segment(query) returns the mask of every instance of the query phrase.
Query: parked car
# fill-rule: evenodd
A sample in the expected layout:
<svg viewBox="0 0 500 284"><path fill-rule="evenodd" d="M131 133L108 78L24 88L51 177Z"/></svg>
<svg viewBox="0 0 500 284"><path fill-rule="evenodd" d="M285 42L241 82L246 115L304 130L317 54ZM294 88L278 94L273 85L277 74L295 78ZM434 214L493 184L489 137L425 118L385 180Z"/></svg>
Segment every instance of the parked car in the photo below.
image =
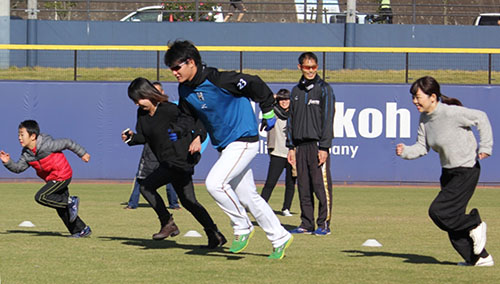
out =
<svg viewBox="0 0 500 284"><path fill-rule="evenodd" d="M157 5L159 6L149 6L140 8L124 17L119 21L130 22L162 22L163 20L163 14L164 10L163 6Z"/></svg>
<svg viewBox="0 0 500 284"><path fill-rule="evenodd" d="M168 12L161 4L156 6L149 6L140 8L124 17L119 21L128 22L161 22L184 21L193 21L194 16L194 12ZM199 12L199 21L214 21L221 17L222 13L213 9Z"/></svg>
<svg viewBox="0 0 500 284"><path fill-rule="evenodd" d="M494 25L492 26L500 25L500 13L482 13L476 19L475 18L474 25L478 26L479 25Z"/></svg>

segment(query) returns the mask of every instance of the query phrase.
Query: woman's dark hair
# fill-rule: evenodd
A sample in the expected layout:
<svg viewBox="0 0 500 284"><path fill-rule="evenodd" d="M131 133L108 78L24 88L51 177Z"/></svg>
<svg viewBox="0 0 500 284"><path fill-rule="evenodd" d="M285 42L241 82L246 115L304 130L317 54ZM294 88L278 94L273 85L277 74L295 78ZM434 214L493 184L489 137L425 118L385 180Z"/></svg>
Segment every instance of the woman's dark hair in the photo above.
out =
<svg viewBox="0 0 500 284"><path fill-rule="evenodd" d="M192 42L185 40L184 41L180 40L176 40L176 41L168 43L168 49L164 57L164 62L166 66L170 67L176 64L179 64L189 59L193 60L197 66L201 66L202 62L200 53Z"/></svg>
<svg viewBox="0 0 500 284"><path fill-rule="evenodd" d="M136 103L141 99L146 99L150 100L152 104L156 105L157 103L164 102L168 101L168 96L163 94L148 80L142 77L138 77L131 82L128 88L128 97Z"/></svg>
<svg viewBox="0 0 500 284"><path fill-rule="evenodd" d="M434 78L430 76L425 76L416 80L412 85L410 89L411 96L416 96L419 88L423 93L429 96L435 94L439 100L443 103L450 105L455 105L462 106L461 101L455 98L444 96L440 91L440 86L438 82Z"/></svg>
<svg viewBox="0 0 500 284"><path fill-rule="evenodd" d="M24 121L23 121L19 124L18 129L25 128L27 132L30 136L34 134L37 138L40 133L40 129L38 123L34 120L26 120Z"/></svg>
<svg viewBox="0 0 500 284"><path fill-rule="evenodd" d="M284 89L280 89L276 94L276 98L277 100L290 99L290 91L286 89L282 88Z"/></svg>

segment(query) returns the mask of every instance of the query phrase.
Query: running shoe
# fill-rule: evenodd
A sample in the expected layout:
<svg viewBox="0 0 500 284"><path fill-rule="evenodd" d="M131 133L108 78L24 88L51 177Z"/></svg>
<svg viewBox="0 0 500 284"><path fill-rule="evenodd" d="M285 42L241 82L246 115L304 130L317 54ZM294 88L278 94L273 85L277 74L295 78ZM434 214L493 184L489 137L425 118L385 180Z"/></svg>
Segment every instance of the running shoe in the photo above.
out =
<svg viewBox="0 0 500 284"><path fill-rule="evenodd" d="M246 234L239 235L235 235L235 238L234 238L230 248L230 252L237 253L241 252L242 251L248 246L249 240L253 235L255 230L253 228L252 231L250 233Z"/></svg>
<svg viewBox="0 0 500 284"><path fill-rule="evenodd" d="M270 259L282 259L285 255L285 250L290 246L293 241L293 235L290 235L290 237L285 243L278 247L274 248L273 252L267 257Z"/></svg>

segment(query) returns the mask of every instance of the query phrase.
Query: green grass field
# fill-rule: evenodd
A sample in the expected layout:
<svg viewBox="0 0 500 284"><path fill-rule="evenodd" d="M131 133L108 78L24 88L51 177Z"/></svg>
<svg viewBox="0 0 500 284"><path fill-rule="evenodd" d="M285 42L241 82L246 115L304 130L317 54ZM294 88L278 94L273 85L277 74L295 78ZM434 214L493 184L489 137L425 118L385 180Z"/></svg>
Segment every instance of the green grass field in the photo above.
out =
<svg viewBox="0 0 500 284"><path fill-rule="evenodd" d="M181 230L181 235L162 241L153 241L150 236L159 230L159 223L152 209L142 200L138 210L123 210L123 204L129 197L131 184L71 184L70 192L81 197L80 217L92 227L93 235L86 239L68 239L68 234L54 210L36 204L32 198L42 183L0 183L0 283L235 283L500 283L499 263L494 267L484 268L455 266L461 259L451 246L445 233L439 230L427 216L428 206L438 192L437 188L334 187L334 204L331 235L324 237L309 235L298 235L282 261L266 259L272 249L262 230L258 228L247 249L241 255L228 252L229 242L222 250L208 251L198 247L207 243L202 228L186 210L175 211L175 219ZM500 262L500 222L498 218L500 194L500 188L479 188L469 206L479 208L482 217L488 224L488 251ZM199 200L209 211L223 233L230 239L232 232L228 217L221 211L202 186L198 186L196 191ZM293 217L278 216L285 227L291 229L299 224L299 205L296 195L292 209ZM283 198L283 187L278 187L269 201L274 210L280 210ZM384 246L376 248L360 246L366 239L376 239ZM188 230L202 232L203 238L183 237ZM32 221L37 227L27 228L17 226L24 220Z"/></svg>
<svg viewBox="0 0 500 284"><path fill-rule="evenodd" d="M405 83L405 70L379 70L359 69L345 70L327 70L325 76L327 82L334 83L387 83L396 84ZM156 80L156 68L78 68L77 81L130 81L139 76L147 78L151 80ZM22 68L12 67L5 69L0 69L0 80L41 80L70 81L74 80L74 72L73 68L50 68L38 67L26 67ZM411 83L420 77L430 75L434 77L442 84L488 84L488 75L487 71L443 70L409 70L408 77L408 82ZM299 79L301 74L297 69L269 70L263 69L259 70L251 69L244 69L243 72L254 75L258 75L266 82L289 82L296 83ZM176 80L168 69L162 68L160 71L160 81L176 82ZM500 84L500 72L492 72L491 76L492 84ZM318 75L323 76L323 70L318 70Z"/></svg>

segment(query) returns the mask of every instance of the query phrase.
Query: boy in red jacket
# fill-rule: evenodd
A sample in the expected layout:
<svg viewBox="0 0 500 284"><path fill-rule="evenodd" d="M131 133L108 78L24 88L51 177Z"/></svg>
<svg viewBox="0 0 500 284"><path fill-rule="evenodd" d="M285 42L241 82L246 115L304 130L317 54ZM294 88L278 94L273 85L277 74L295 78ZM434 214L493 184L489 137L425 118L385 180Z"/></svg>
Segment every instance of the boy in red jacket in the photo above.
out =
<svg viewBox="0 0 500 284"><path fill-rule="evenodd" d="M45 134L40 134L40 129L38 123L33 120L25 120L19 124L18 138L21 145L23 147L21 157L17 163L10 159L10 155L2 150L0 153L0 159L7 169L15 173L19 173L25 171L30 165L34 168L38 176L46 181L46 185L41 188L35 195L35 201L44 206L56 209L58 214L71 234L69 237L77 238L88 237L91 233L91 229L78 216L78 212L79 198L75 196L69 196L68 186L71 181L72 175L72 169L61 150L69 149L79 156L85 162L89 162L90 156L82 146L69 139L54 139L50 136Z"/></svg>

